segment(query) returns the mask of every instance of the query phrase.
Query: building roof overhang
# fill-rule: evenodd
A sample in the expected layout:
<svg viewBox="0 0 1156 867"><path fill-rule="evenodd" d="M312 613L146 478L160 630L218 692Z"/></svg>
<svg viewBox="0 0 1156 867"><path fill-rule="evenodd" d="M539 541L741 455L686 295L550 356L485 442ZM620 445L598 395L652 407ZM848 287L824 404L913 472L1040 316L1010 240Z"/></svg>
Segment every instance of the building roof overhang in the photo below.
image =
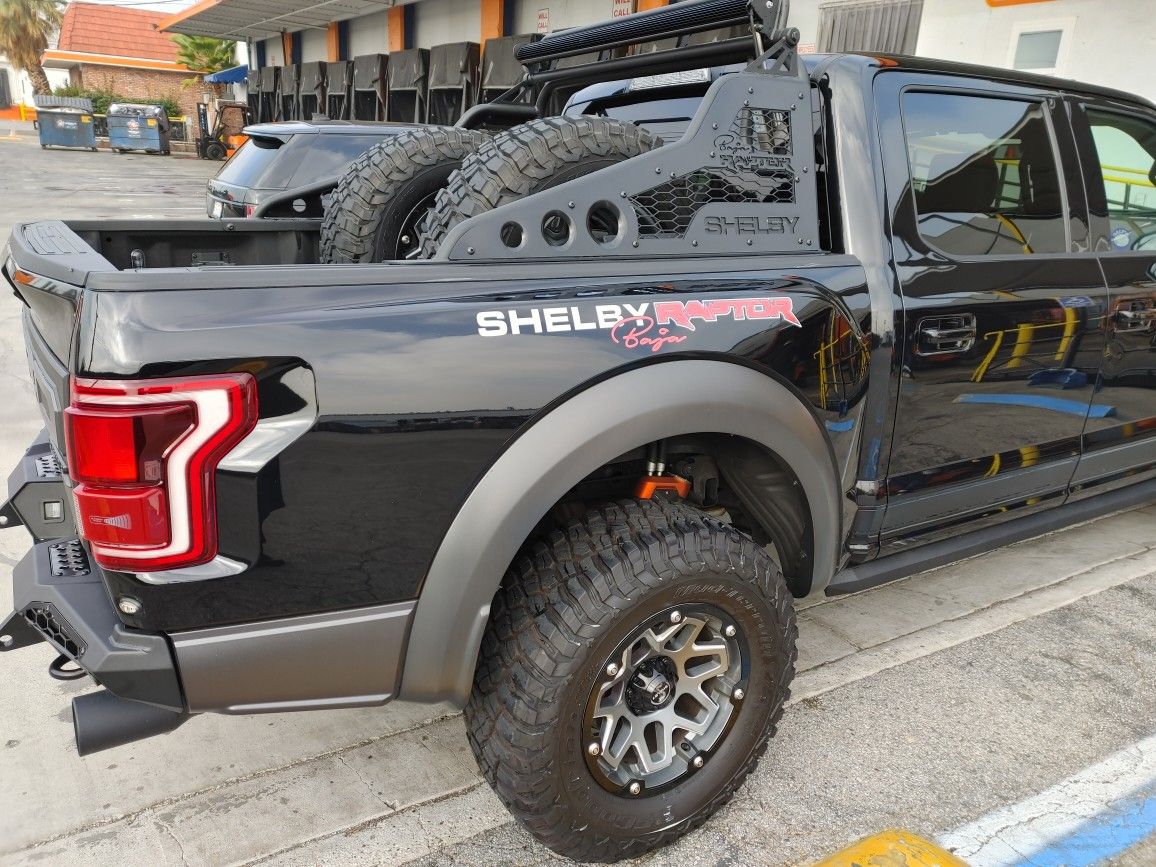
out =
<svg viewBox="0 0 1156 867"><path fill-rule="evenodd" d="M109 66L155 71L188 73L192 72L185 65L175 62L153 59L118 56L87 52L47 49L43 54L41 60L43 66L47 68L67 69L83 64Z"/></svg>
<svg viewBox="0 0 1156 867"><path fill-rule="evenodd" d="M326 28L329 23L385 10L401 4L407 0L202 0L192 6L162 21L158 28L166 32L238 40L267 38L285 31Z"/></svg>

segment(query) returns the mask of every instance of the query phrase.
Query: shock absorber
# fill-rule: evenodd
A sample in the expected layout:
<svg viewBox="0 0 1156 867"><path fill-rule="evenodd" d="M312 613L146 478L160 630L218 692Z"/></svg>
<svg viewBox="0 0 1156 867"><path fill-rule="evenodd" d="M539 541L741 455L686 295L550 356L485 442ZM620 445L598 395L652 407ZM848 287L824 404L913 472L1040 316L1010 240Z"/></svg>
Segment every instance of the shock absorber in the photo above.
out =
<svg viewBox="0 0 1156 867"><path fill-rule="evenodd" d="M666 445L664 439L650 443L647 448L646 473L639 481L634 492L637 499L652 499L659 491L671 495L684 500L690 492L691 486L688 480L676 475L666 475Z"/></svg>

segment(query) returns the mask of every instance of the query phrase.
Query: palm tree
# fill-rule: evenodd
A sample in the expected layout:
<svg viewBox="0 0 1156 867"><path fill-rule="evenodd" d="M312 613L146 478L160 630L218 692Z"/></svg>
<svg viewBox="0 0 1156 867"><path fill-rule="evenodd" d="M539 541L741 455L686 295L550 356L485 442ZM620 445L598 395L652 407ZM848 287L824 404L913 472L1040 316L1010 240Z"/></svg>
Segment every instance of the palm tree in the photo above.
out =
<svg viewBox="0 0 1156 867"><path fill-rule="evenodd" d="M46 95L52 92L46 75L41 65L41 55L48 46L49 37L53 35L59 27L62 15L61 6L58 0L0 0L0 52L6 55L14 66L28 74L35 94Z"/></svg>
<svg viewBox="0 0 1156 867"><path fill-rule="evenodd" d="M210 73L219 71L236 65L234 42L205 36L191 36L178 34L171 37L177 46L178 59L189 69L197 72Z"/></svg>

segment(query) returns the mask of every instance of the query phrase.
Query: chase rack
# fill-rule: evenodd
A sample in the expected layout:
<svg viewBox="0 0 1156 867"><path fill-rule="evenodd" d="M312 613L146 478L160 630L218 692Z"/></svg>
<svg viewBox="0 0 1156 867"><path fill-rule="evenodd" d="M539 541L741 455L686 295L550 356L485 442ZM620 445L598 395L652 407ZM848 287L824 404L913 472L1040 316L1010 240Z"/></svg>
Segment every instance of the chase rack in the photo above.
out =
<svg viewBox="0 0 1156 867"><path fill-rule="evenodd" d="M707 66L747 62L743 71L722 75L710 86L683 138L588 176L545 190L463 221L448 233L435 258L456 261L568 258L722 255L815 250L819 244L815 147L810 82L796 52L800 31L786 26L790 0L689 0L675 5L553 35L518 47L517 56L527 70L522 81L495 102L473 108L458 124L468 127L542 117L556 87L609 79L690 71ZM676 39L682 45L570 66L559 65L568 59ZM746 35L730 37L726 29L740 27Z"/></svg>

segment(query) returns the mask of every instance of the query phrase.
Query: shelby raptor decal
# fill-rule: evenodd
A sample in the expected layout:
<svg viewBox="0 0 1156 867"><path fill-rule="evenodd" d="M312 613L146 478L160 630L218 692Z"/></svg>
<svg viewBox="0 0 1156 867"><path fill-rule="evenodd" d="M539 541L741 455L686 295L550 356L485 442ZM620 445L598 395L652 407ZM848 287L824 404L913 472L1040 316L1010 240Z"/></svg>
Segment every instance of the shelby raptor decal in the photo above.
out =
<svg viewBox="0 0 1156 867"><path fill-rule="evenodd" d="M670 326L692 332L696 330L696 322L712 323L721 318L737 320L782 320L796 326L802 325L794 313L792 299L785 296L677 301L669 300L631 304L602 304L584 308L576 306L538 307L520 311L515 309L478 312L476 319L479 335L485 337L601 330L609 331L612 340L629 348L645 346L656 352L665 345L684 342L689 335L671 332Z"/></svg>

